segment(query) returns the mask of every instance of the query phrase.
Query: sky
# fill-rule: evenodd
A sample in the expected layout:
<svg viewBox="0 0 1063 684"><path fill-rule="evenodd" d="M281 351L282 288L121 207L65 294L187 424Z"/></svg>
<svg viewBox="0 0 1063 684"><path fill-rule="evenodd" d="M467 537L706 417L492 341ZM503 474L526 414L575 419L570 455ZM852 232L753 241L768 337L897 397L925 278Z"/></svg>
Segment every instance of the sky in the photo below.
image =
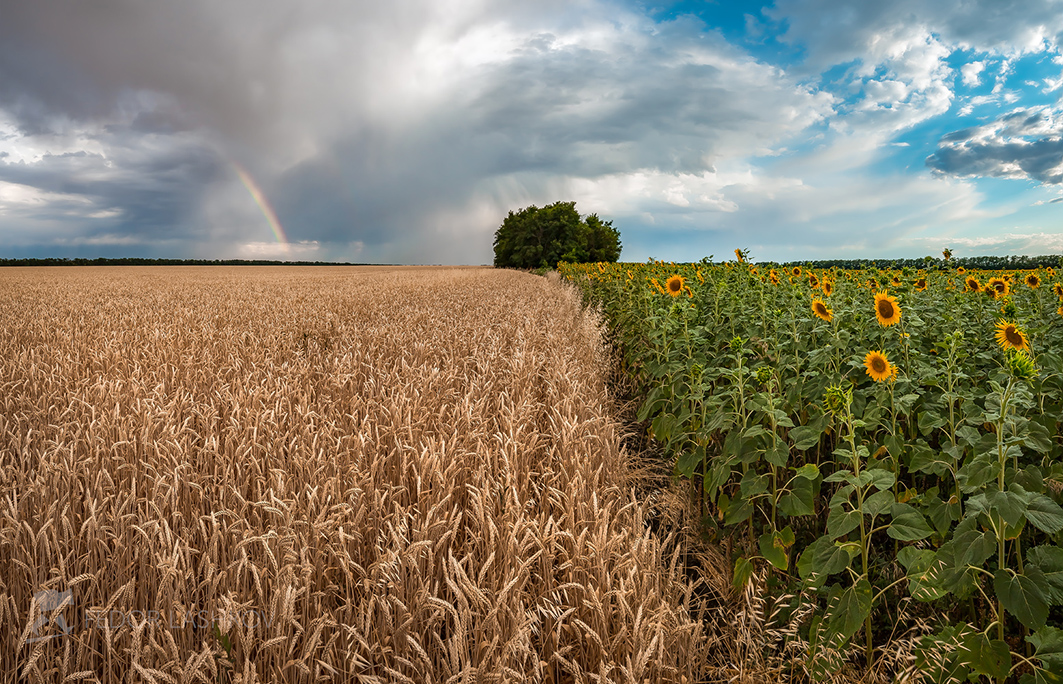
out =
<svg viewBox="0 0 1063 684"><path fill-rule="evenodd" d="M0 0L0 257L77 257L254 258L424 264L491 264L493 234L510 210L564 200L613 223L621 232L623 261L725 259L741 247L756 261L937 256L948 246L956 255L1063 254L1063 3L1051 0L879 0L875 2L827 0L632 2L616 0L225 0L185 0L181 2Z"/></svg>

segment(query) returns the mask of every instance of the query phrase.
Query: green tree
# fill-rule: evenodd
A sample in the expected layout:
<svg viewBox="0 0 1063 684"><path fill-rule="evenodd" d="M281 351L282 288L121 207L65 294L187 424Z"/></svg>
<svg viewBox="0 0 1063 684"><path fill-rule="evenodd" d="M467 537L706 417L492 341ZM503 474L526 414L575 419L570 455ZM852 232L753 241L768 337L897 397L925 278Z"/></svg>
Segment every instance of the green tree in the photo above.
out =
<svg viewBox="0 0 1063 684"><path fill-rule="evenodd" d="M575 209L575 202L558 202L541 208L532 205L517 212L510 211L494 236L495 267L535 268L552 267L559 262L618 261L621 249L619 232L610 221L603 221L594 213L582 219Z"/></svg>

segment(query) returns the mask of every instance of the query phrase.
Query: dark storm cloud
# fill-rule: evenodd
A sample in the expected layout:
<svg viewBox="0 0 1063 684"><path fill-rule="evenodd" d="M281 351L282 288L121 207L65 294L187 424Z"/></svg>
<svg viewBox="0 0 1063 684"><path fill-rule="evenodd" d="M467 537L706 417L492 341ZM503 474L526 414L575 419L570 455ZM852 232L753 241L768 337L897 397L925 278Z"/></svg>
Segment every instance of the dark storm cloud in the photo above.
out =
<svg viewBox="0 0 1063 684"><path fill-rule="evenodd" d="M218 157L210 150L182 143L169 149L153 149L148 151L121 146L113 143L107 145L108 155L83 151L45 155L31 163L24 162L0 163L0 180L25 186L61 197L33 213L37 219L77 219L79 214L90 218L105 217L106 221L93 220L94 229L125 234L133 234L182 227L195 212L205 188L219 175Z"/></svg>
<svg viewBox="0 0 1063 684"><path fill-rule="evenodd" d="M489 201L503 209L514 200L544 201L559 179L628 172L695 173L711 171L717 158L766 149L829 114L831 98L794 84L775 68L753 62L689 19L657 26L616 6L553 2L530 9L526 3L398 2L227 2L141 3L124 0L66 4L45 0L5 5L0 30L0 114L38 148L76 149L79 139L93 154L78 158L49 154L4 167L0 179L66 195L96 212L118 212L123 230L151 232L168 225L171 234L194 230L199 205L248 206L248 194L222 166L238 160L264 189L292 240L379 245L401 238L413 243L445 214L459 213L473 201ZM211 229L215 239L238 242L248 235L222 221Z"/></svg>
<svg viewBox="0 0 1063 684"><path fill-rule="evenodd" d="M1063 184L1063 123L1056 122L1052 112L1046 108L1020 109L1002 116L992 123L953 132L942 137L936 151L926 159L926 166L938 174L957 176L987 176L1030 179L1045 184Z"/></svg>

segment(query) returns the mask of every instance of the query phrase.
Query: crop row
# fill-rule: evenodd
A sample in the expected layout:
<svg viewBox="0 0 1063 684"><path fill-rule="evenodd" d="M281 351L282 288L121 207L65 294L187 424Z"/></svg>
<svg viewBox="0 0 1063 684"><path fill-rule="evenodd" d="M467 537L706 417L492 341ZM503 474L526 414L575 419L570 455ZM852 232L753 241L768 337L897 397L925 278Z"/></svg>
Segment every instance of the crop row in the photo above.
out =
<svg viewBox="0 0 1063 684"><path fill-rule="evenodd" d="M1063 283L1052 268L1023 271L782 269L750 264L738 249L735 262L561 265L559 269L609 319L623 369L635 379L643 400L640 415L697 497L705 528L737 547L733 560L735 586L758 580L774 598L773 620L791 625L804 648L792 667L817 680L847 668L882 673L876 664L902 634L916 634L906 675L929 681L1004 680L1047 682L1063 678L1063 579L1063 448L1058 429L1063 416Z"/></svg>

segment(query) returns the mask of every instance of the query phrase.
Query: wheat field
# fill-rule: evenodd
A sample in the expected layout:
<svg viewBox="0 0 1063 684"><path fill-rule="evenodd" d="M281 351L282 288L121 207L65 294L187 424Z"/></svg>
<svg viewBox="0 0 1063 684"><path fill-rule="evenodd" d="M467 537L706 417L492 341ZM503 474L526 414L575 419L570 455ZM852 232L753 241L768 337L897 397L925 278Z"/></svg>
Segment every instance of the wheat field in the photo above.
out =
<svg viewBox="0 0 1063 684"><path fill-rule="evenodd" d="M704 596L683 571L685 543L653 533L604 383L609 363L598 320L565 285L533 275L488 269L216 267L87 267L0 270L0 677L7 681L210 682L703 681L709 669Z"/></svg>

